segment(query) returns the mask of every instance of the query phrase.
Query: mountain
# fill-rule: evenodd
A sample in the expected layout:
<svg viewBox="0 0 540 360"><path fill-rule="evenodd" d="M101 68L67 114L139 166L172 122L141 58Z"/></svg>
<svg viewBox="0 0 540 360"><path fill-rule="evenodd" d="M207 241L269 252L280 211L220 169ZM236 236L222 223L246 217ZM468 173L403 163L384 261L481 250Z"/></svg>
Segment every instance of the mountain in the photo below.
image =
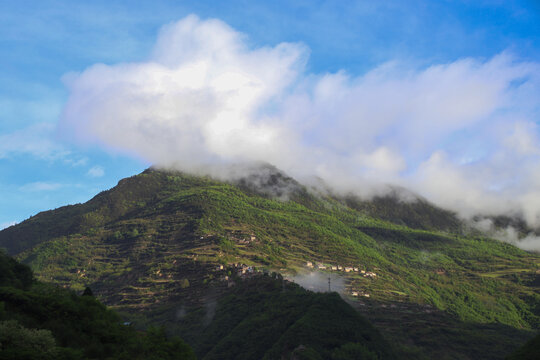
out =
<svg viewBox="0 0 540 360"><path fill-rule="evenodd" d="M392 194L367 201L351 196L340 196L307 188L273 167L263 166L228 182L178 172L149 169L138 175L120 181L116 187L101 193L87 202L40 213L21 223L0 232L0 246L32 268L39 280L50 281L80 291L89 285L99 299L130 317L139 325L166 324L169 331L190 341L190 332L212 337L207 331L220 320L228 298L250 275L249 271L276 272L291 280L316 269L324 280L312 286L325 289L328 275L333 278L335 289L391 342L395 342L402 357L502 358L517 348L539 329L540 310L539 279L540 256L480 235L464 231L465 227L453 213L439 208L420 198L404 200L398 189ZM210 356L212 350L194 344L199 356ZM278 338L268 342L268 350L280 342ZM236 315L248 322L252 314Z"/></svg>

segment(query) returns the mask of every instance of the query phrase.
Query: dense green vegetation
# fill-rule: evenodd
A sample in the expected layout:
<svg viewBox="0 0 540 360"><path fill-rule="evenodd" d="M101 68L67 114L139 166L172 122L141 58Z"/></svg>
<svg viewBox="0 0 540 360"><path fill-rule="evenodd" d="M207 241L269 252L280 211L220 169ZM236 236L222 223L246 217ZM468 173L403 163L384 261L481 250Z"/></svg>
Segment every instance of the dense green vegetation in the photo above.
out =
<svg viewBox="0 0 540 360"><path fill-rule="evenodd" d="M158 359L195 359L193 352L180 338L168 339L163 329L151 329L145 333L137 332L129 326L123 325L119 316L108 309L93 297L87 295L79 296L72 291L33 281L29 268L16 262L4 254L0 252L0 267L4 276L0 280L0 359Z"/></svg>
<svg viewBox="0 0 540 360"><path fill-rule="evenodd" d="M200 307L208 293L227 294L224 279L233 263L242 263L289 274L306 271L306 262L355 267L376 273L377 277L367 278L358 272L340 273L345 283L344 293L350 295L353 290L368 294L373 302L431 306L461 323L477 324L525 331L525 339L539 329L540 310L539 279L540 256L501 242L489 239L467 229L452 213L439 209L424 201L404 202L393 196L364 201L352 196L343 197L309 190L276 171L265 171L268 176L248 177L236 185L184 174L150 169L141 174L121 181L116 187L100 194L88 202L41 213L20 224L0 232L0 244L19 259L33 268L40 280L52 281L79 291L89 285L100 299L133 317L143 313L150 322L173 317L179 303L189 311ZM226 270L216 271L217 265L223 265ZM504 337L512 331L500 330ZM423 347L420 339L414 346Z"/></svg>

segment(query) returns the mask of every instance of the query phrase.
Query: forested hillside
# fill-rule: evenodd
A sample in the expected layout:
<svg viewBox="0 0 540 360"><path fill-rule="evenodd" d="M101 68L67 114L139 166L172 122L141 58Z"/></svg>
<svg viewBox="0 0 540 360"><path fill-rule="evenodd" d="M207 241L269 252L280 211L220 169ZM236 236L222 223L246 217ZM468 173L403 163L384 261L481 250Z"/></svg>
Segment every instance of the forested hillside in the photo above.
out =
<svg viewBox="0 0 540 360"><path fill-rule="evenodd" d="M138 332L122 320L119 315L108 309L91 295L91 290L86 290L83 295L49 284L34 281L31 270L26 266L20 264L4 254L0 252L0 359L107 359L195 359L194 353L188 345L178 338L168 339L163 329L156 328L143 332Z"/></svg>

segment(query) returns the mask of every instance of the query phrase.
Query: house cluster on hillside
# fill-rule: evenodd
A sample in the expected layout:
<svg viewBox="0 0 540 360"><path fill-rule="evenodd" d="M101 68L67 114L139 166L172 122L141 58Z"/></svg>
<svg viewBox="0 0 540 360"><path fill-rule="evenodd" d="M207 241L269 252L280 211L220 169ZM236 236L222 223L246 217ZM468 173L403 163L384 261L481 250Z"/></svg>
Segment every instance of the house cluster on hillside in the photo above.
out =
<svg viewBox="0 0 540 360"><path fill-rule="evenodd" d="M252 234L246 234L241 231L237 230L233 230L235 231L230 231L227 237L228 239L233 241L239 244L245 245L249 245L255 243L259 243L259 241L255 235L256 234L250 233ZM205 238L201 237L201 240Z"/></svg>
<svg viewBox="0 0 540 360"><path fill-rule="evenodd" d="M86 270L84 269L80 270L76 270L78 271L76 272L79 277L85 277L86 275Z"/></svg>
<svg viewBox="0 0 540 360"><path fill-rule="evenodd" d="M361 274L365 277L376 278L377 274L373 272L364 270L360 270L359 267L344 266L338 265L328 265L320 263L315 264L310 261L306 261L306 267L311 268L315 268L319 270L342 271L348 273L353 272L357 272Z"/></svg>
<svg viewBox="0 0 540 360"><path fill-rule="evenodd" d="M263 271L253 266L248 265L241 263L233 263L226 266L222 265L216 265L216 271L225 271L230 272L231 275L234 274L241 277L251 276L257 274L262 274ZM228 276L226 276L226 280L228 280Z"/></svg>
<svg viewBox="0 0 540 360"><path fill-rule="evenodd" d="M249 235L249 237L237 238L233 237L232 239L240 244L246 244L244 245L250 244L256 241L258 241L257 240L256 236L252 235Z"/></svg>
<svg viewBox="0 0 540 360"><path fill-rule="evenodd" d="M254 267L245 264L237 263L233 263L226 266L221 264L216 266L215 271L220 272L219 280L226 282L228 287L232 287L236 285L234 279L233 281L233 276L237 275L236 276L241 279L245 279L253 276L262 274L262 272Z"/></svg>

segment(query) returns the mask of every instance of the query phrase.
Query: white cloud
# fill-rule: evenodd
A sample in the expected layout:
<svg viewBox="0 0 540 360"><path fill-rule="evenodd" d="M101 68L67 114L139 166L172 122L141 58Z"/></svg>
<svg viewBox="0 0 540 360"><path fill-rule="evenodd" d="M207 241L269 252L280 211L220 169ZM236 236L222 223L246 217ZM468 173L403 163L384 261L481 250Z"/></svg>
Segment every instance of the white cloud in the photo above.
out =
<svg viewBox="0 0 540 360"><path fill-rule="evenodd" d="M19 189L24 192L35 192L50 191L54 191L59 189L65 186L65 185L59 183L41 182L32 182L34 183L29 183L22 186Z"/></svg>
<svg viewBox="0 0 540 360"><path fill-rule="evenodd" d="M382 191L381 184L392 183L409 187L441 205L459 211L466 216L479 212L492 214L521 213L531 225L540 226L540 164L537 127L540 92L540 64L519 61L504 53L487 60L463 59L422 69L409 68L398 62L384 64L360 76L352 76L343 71L325 74L307 74L304 68L309 49L300 44L283 43L272 47L250 48L244 36L218 20L203 20L190 16L162 28L153 52L147 62L110 65L99 64L65 78L71 95L63 111L60 129L78 141L95 142L142 157L155 164L193 171L209 165L247 161L267 161L297 177L316 175L338 188L356 191L366 196Z"/></svg>
<svg viewBox="0 0 540 360"><path fill-rule="evenodd" d="M473 226L494 238L514 245L526 250L540 252L540 236L533 233L526 234L525 236L521 236L518 230L511 226L504 228L496 228L494 225L492 220L488 219L483 219L481 220L472 222Z"/></svg>
<svg viewBox="0 0 540 360"><path fill-rule="evenodd" d="M83 166L88 162L88 158L79 155L66 148L56 137L55 133L56 129L56 125L49 123L36 123L21 129L16 130L6 134L0 134L0 159L6 159L21 155L29 155L38 159L53 162L59 161L64 163L73 167Z"/></svg>
<svg viewBox="0 0 540 360"><path fill-rule="evenodd" d="M154 52L154 57L147 63L125 64L113 66L95 65L78 76L71 75L69 82L71 96L65 108L62 125L71 130L82 140L89 136L111 146L134 152L155 163L165 165L178 164L183 167L197 166L202 162L229 159L260 159L265 152L279 151L278 144L286 145L287 133L274 123L252 121L262 106L280 94L297 76L297 70L303 59L303 48L293 44L281 44L273 48L263 48L251 51L245 47L242 36L218 20L203 22L192 16L163 28Z"/></svg>
<svg viewBox="0 0 540 360"><path fill-rule="evenodd" d="M99 166L94 166L88 170L87 175L93 177L102 177L105 175L105 171L103 167Z"/></svg>
<svg viewBox="0 0 540 360"><path fill-rule="evenodd" d="M540 237L533 234L529 234L523 238L517 240L513 244L525 250L530 251L540 252Z"/></svg>
<svg viewBox="0 0 540 360"><path fill-rule="evenodd" d="M52 160L62 158L70 154L67 150L56 142L51 139L54 129L54 125L47 123L39 123L13 132L8 134L0 135L0 158L6 158L13 154L29 154L42 159Z"/></svg>
<svg viewBox="0 0 540 360"><path fill-rule="evenodd" d="M74 167L84 166L88 163L89 159L86 157L82 157L80 158L76 158L72 159L68 158L64 159L64 162Z"/></svg>

